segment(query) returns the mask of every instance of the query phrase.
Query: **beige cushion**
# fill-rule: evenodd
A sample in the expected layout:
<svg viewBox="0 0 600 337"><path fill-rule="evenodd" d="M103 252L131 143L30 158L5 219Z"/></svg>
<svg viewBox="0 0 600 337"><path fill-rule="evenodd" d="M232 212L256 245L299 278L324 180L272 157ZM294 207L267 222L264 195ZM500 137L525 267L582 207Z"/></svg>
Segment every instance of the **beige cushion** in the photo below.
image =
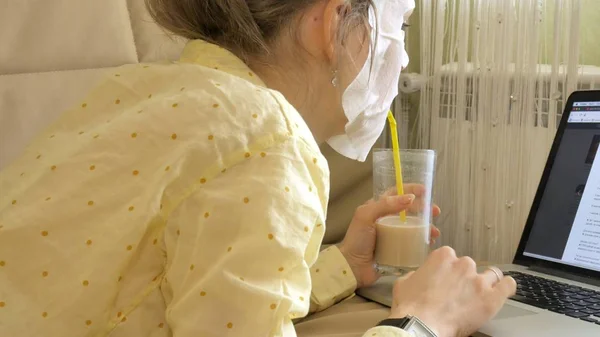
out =
<svg viewBox="0 0 600 337"><path fill-rule="evenodd" d="M338 154L327 145L323 145L321 149L324 155L327 157L331 172L331 183L330 202L328 211L327 228L326 234L324 242L329 243L337 242L341 240L351 220L356 208L372 197L372 163L370 157L363 163L348 159Z"/></svg>
<svg viewBox="0 0 600 337"><path fill-rule="evenodd" d="M165 59L178 59L181 51L186 43L185 39L166 33L162 28L155 24L145 7L144 0L127 0L129 4L130 16L139 59L140 62L148 62Z"/></svg>
<svg viewBox="0 0 600 337"><path fill-rule="evenodd" d="M137 55L126 2L122 1L24 0L19 1L7 0L0 0L0 60L0 73L7 74L107 67L136 62Z"/></svg>
<svg viewBox="0 0 600 337"><path fill-rule="evenodd" d="M124 64L170 59L177 59L185 41L169 36L150 19L142 0L113 1L31 0L0 0L0 169L19 155L32 137L58 117L61 112L80 101L86 92L96 84L105 72ZM328 159L331 170L331 194L325 243L334 243L342 238L356 207L371 197L371 162L359 163L343 158L324 144L323 151Z"/></svg>

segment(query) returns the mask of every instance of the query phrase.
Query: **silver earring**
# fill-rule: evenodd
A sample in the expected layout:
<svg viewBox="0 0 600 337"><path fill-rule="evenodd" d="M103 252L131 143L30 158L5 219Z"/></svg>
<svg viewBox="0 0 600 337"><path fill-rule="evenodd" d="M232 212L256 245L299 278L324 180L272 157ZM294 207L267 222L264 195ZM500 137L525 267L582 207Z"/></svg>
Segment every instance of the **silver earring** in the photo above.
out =
<svg viewBox="0 0 600 337"><path fill-rule="evenodd" d="M338 85L338 72L339 71L335 70L333 72L333 77L331 82L334 87L337 87Z"/></svg>

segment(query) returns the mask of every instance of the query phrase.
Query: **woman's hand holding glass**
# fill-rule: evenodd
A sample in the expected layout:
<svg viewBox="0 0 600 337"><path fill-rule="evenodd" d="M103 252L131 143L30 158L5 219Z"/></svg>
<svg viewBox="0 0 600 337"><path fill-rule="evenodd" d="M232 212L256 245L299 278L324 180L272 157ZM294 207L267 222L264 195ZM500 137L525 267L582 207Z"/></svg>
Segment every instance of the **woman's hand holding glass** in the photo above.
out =
<svg viewBox="0 0 600 337"><path fill-rule="evenodd" d="M404 188L405 195L397 195L396 190L392 189L387 192L376 201L372 199L357 208L353 218L344 239L339 247L340 250L345 257L352 270L357 281L358 288L369 286L373 284L381 275L376 271L374 256L376 241L376 222L379 218L400 213L402 211L407 211L416 212L423 208L422 198L425 194L425 190L424 186L416 184L406 184ZM432 244L440 235L440 231L432 225L431 230L431 238ZM434 206L432 211L434 218L440 215L440 209L438 206Z"/></svg>

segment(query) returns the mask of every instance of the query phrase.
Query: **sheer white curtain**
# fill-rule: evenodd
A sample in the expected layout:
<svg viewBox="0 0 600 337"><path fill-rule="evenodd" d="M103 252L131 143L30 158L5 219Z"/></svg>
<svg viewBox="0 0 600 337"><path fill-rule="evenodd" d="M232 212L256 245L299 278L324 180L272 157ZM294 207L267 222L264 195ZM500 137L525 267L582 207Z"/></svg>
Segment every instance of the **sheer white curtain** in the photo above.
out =
<svg viewBox="0 0 600 337"><path fill-rule="evenodd" d="M444 211L438 223L443 232L442 244L453 246L460 253L485 261L508 262L512 259L552 141L568 95L578 88L600 88L600 68L581 64L580 46L581 16L586 6L598 6L597 0L418 0L420 25L420 73L428 79L421 91L416 131L417 147L432 148L438 151L435 199Z"/></svg>

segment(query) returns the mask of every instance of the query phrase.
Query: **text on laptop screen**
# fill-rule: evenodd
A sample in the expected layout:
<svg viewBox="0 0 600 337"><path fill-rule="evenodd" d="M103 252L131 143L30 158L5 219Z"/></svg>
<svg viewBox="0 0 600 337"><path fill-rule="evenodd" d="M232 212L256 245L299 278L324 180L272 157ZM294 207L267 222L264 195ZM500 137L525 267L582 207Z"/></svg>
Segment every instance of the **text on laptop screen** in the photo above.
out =
<svg viewBox="0 0 600 337"><path fill-rule="evenodd" d="M552 167L524 252L524 255L537 258L594 270L600 271L600 155L598 155L600 140L600 101L595 102L574 102L573 107Z"/></svg>

